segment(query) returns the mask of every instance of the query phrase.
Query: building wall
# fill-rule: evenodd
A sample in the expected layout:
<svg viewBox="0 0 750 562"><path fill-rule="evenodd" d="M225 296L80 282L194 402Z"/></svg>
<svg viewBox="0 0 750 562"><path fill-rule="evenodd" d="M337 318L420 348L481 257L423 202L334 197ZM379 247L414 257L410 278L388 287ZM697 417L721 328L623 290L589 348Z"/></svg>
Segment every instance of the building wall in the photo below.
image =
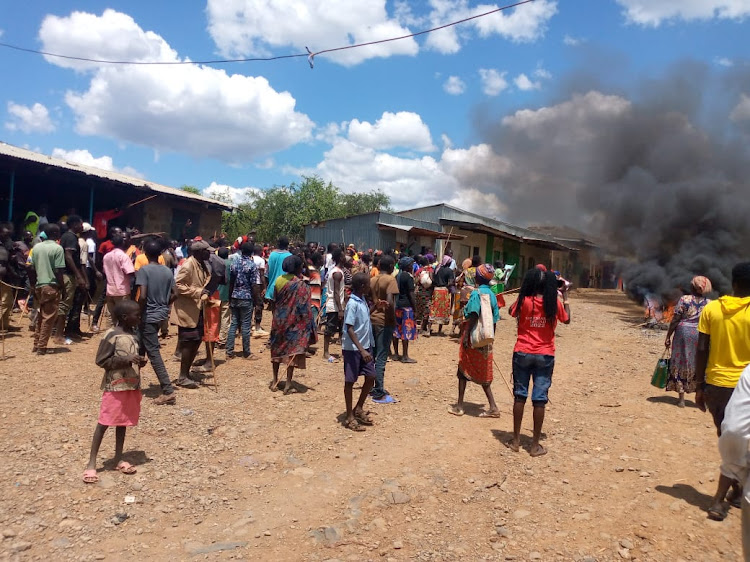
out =
<svg viewBox="0 0 750 562"><path fill-rule="evenodd" d="M159 197L153 200L148 201L143 205L142 228L143 232L164 232L173 238L179 238L182 228L187 217L193 221L193 228L189 235L200 235L206 238L221 233L221 225L222 211L218 209L207 208L201 203Z"/></svg>
<svg viewBox="0 0 750 562"><path fill-rule="evenodd" d="M537 264L541 263L548 267L550 267L552 260L552 251L547 249L536 246L523 242L520 248L520 258L518 268L522 276L528 269L529 269Z"/></svg>

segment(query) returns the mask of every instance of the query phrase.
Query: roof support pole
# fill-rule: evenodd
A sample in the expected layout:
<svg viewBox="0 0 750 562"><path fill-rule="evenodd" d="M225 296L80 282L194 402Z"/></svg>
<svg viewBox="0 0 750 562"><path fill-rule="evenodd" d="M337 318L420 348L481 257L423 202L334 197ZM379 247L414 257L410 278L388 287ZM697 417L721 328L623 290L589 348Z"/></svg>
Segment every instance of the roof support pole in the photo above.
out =
<svg viewBox="0 0 750 562"><path fill-rule="evenodd" d="M9 193L8 217L7 221L12 221L13 217L14 191L15 193L15 170L11 170L10 174Z"/></svg>
<svg viewBox="0 0 750 562"><path fill-rule="evenodd" d="M93 225L94 205L94 186L92 183L90 186L89 214L89 218L88 222Z"/></svg>

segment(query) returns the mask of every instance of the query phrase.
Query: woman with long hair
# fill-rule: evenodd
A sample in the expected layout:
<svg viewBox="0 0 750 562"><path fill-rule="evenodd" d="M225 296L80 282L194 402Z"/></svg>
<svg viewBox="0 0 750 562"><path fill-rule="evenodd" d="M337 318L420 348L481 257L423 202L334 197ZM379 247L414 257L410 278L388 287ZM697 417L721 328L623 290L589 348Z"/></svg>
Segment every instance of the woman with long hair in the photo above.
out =
<svg viewBox="0 0 750 562"><path fill-rule="evenodd" d="M555 331L558 321L566 324L570 324L570 310L568 302L568 286L564 284L562 290L562 303L558 298L558 284L556 275L552 272L544 271L539 268L533 268L527 272L523 280L518 299L510 308L510 315L517 319L518 333L512 361L514 396L513 419L514 417L513 438L506 444L515 452L520 451L520 433L525 404L529 394L529 383L533 379L533 389L531 397L533 406L533 438L530 454L534 457L541 456L547 453L546 449L539 443L541 435L549 389L551 385L555 361Z"/></svg>
<svg viewBox="0 0 750 562"><path fill-rule="evenodd" d="M695 393L697 386L695 378L696 362L696 355L698 347L698 322L703 309L711 301L705 296L712 291L712 285L710 280L702 276L695 276L691 282L691 293L682 297L676 306L665 340L665 347L672 350L669 375L666 390L679 392L678 407L685 408L685 393Z"/></svg>

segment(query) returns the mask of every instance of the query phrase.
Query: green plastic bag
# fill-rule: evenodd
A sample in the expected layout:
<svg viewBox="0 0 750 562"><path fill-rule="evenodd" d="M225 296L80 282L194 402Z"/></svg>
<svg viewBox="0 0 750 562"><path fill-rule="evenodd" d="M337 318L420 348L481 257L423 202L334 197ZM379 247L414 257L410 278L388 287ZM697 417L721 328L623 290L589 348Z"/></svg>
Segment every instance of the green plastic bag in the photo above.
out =
<svg viewBox="0 0 750 562"><path fill-rule="evenodd" d="M666 387L669 376L670 364L671 360L666 351L665 353L658 361L651 379L651 385L658 388L663 389Z"/></svg>

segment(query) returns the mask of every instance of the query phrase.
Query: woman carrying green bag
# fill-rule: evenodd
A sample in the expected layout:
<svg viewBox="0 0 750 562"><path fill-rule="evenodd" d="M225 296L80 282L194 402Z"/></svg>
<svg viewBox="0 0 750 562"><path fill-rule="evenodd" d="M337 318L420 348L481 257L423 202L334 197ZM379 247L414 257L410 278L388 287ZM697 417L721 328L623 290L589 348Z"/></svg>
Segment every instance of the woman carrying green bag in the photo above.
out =
<svg viewBox="0 0 750 562"><path fill-rule="evenodd" d="M712 291L711 281L705 277L697 276L691 280L691 294L683 296L675 307L673 319L669 327L664 346L671 351L671 359L669 367L669 377L666 384L666 390L678 392L679 397L678 407L685 408L684 394L696 392L695 372L696 366L696 355L698 344L698 323L702 310L711 301L704 296Z"/></svg>

